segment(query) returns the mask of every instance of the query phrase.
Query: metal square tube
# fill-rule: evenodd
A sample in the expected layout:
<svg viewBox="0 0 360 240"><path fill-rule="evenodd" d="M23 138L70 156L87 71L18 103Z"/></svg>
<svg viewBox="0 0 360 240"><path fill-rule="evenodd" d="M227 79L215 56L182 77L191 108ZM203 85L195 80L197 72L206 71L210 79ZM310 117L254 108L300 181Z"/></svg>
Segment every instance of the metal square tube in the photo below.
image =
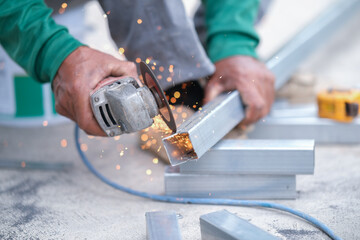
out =
<svg viewBox="0 0 360 240"><path fill-rule="evenodd" d="M263 175L241 174L190 174L180 173L178 167L169 167L165 170L165 195L180 197L213 198L247 199L296 199L296 175Z"/></svg>
<svg viewBox="0 0 360 240"><path fill-rule="evenodd" d="M177 220L177 216L175 212L167 211L158 211L156 212L148 212L145 214L146 218L146 224L147 240L170 240L168 239L177 240L181 240L181 236Z"/></svg>
<svg viewBox="0 0 360 240"><path fill-rule="evenodd" d="M220 141L199 159L195 161L190 161L179 166L181 173L208 174L275 174L291 175L302 174L314 174L314 160L315 144L314 140L262 140L226 139Z"/></svg>
<svg viewBox="0 0 360 240"><path fill-rule="evenodd" d="M223 94L204 106L202 110L196 112L179 127L177 133L163 139L164 146L171 164L174 166L190 160L198 159L241 121L244 117L244 113L239 93L235 91L228 94Z"/></svg>
<svg viewBox="0 0 360 240"><path fill-rule="evenodd" d="M202 240L278 240L281 238L278 238L261 229L245 220L225 210L218 211L200 216L200 220L201 234Z"/></svg>
<svg viewBox="0 0 360 240"><path fill-rule="evenodd" d="M278 118L269 116L262 121L258 122L252 132L248 133L248 137L252 139L314 139L318 143L336 143L353 144L360 143L360 119L356 119L351 123L341 123L328 119L324 119L316 117L300 117Z"/></svg>

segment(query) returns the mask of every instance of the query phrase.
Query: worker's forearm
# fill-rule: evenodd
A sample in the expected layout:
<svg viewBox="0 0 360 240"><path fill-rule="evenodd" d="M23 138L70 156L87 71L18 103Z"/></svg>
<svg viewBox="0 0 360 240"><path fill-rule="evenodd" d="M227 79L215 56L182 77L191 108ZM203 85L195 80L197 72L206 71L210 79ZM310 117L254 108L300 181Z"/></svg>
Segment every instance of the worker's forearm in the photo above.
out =
<svg viewBox="0 0 360 240"><path fill-rule="evenodd" d="M259 38L254 29L254 23L257 15L259 2L258 0L203 0L206 10L207 40L207 49L210 59L215 62L228 57L236 55L245 55L255 57L257 57L255 50L259 42Z"/></svg>
<svg viewBox="0 0 360 240"><path fill-rule="evenodd" d="M0 43L11 57L22 67L27 71L30 76L39 81L44 82L52 81L59 67L65 58L78 47L83 45L71 36L65 27L56 24L50 15L52 11L44 4L43 0L23 0L19 1L9 0L0 1Z"/></svg>

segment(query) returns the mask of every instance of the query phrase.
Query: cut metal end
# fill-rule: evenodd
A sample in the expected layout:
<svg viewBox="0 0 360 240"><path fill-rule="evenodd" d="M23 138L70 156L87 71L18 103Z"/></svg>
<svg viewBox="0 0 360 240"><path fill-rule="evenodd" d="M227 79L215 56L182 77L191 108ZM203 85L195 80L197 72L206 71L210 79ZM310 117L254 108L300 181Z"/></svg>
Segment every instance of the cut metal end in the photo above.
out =
<svg viewBox="0 0 360 240"><path fill-rule="evenodd" d="M190 160L195 160L199 159L192 145L191 140L188 133L176 133L172 135L163 139L162 139L167 155L172 166L175 166L183 163Z"/></svg>

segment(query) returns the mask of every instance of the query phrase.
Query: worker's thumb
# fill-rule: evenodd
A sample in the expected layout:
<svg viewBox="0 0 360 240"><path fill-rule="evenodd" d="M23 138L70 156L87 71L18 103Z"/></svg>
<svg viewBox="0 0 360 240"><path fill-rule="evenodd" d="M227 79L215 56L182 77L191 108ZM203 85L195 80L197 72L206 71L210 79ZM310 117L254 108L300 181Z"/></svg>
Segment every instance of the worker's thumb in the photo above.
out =
<svg viewBox="0 0 360 240"><path fill-rule="evenodd" d="M137 69L135 63L128 61L122 61L114 58L114 61L112 62L108 66L109 76L119 77L122 76L128 76L138 79Z"/></svg>
<svg viewBox="0 0 360 240"><path fill-rule="evenodd" d="M211 78L205 88L205 91L204 104L208 103L210 101L220 94L225 91L225 89L223 85L217 82L211 81L212 80Z"/></svg>

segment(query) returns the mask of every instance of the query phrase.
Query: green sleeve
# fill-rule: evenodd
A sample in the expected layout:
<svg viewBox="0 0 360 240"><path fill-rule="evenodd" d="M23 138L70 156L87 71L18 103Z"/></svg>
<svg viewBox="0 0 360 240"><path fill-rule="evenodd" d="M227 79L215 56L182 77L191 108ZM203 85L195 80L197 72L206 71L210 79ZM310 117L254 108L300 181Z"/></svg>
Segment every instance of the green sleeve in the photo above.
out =
<svg viewBox="0 0 360 240"><path fill-rule="evenodd" d="M52 10L48 8L42 0L4 0L0 2L0 43L11 57L23 68L24 68L31 77L41 82L47 82L52 81L56 74L58 69L63 61L68 55L82 44L71 36L65 27L56 24L51 17Z"/></svg>
<svg viewBox="0 0 360 240"><path fill-rule="evenodd" d="M206 14L207 38L207 51L210 58L213 62L216 62L227 57L238 55L245 55L257 58L255 50L259 42L259 38L254 28L254 25L258 10L259 0L202 0L205 6Z"/></svg>

